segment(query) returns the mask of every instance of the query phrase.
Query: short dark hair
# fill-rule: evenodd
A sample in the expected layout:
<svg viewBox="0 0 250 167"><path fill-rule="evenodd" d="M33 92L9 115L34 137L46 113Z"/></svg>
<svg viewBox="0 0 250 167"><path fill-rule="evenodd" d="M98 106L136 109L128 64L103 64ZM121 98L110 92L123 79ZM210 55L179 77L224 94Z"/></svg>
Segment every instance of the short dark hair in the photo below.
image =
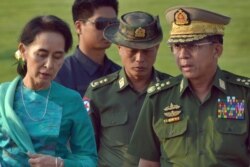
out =
<svg viewBox="0 0 250 167"><path fill-rule="evenodd" d="M69 25L66 22L59 18L53 15L47 15L43 16L37 16L33 18L26 24L21 33L19 39L19 43L23 43L25 45L30 45L35 39L37 35L43 32L55 32L60 34L64 37L65 41L65 45L64 50L66 53L72 46L73 40ZM24 65L18 64L17 68L17 72L22 76L24 77L27 73L27 69L26 62L24 62Z"/></svg>
<svg viewBox="0 0 250 167"><path fill-rule="evenodd" d="M217 43L223 44L223 35L212 35L207 37L204 39L208 39L207 40L212 42Z"/></svg>
<svg viewBox="0 0 250 167"><path fill-rule="evenodd" d="M100 7L112 7L115 11L117 15L118 13L118 0L75 0L73 5L72 6L72 12L73 20L74 22L78 20L79 19L87 19L93 15L95 9L99 8Z"/></svg>

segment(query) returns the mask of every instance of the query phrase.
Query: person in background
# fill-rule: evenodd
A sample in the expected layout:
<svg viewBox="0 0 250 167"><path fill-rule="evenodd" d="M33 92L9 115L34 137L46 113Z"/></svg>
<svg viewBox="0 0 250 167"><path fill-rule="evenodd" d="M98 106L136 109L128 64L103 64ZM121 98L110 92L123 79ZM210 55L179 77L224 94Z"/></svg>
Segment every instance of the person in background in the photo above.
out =
<svg viewBox="0 0 250 167"><path fill-rule="evenodd" d="M64 55L72 47L72 36L69 27L64 21L57 17L52 15L33 17L25 26L20 36L18 50L15 55L17 59L17 71L19 75L13 81L0 84L0 167L35 167L39 166L48 167L78 167L82 166L89 167L95 167L97 162L97 153L92 124L82 103L82 98L78 93L59 84L53 81L58 71L61 67L64 61Z"/></svg>
<svg viewBox="0 0 250 167"><path fill-rule="evenodd" d="M72 7L72 11L73 19L78 37L79 42L74 54L71 56L67 57L64 63L55 80L56 81L67 87L77 91L82 96L84 95L89 83L95 79L114 72L120 69L120 66L116 64L107 57L105 50L111 46L111 43L104 39L103 35L103 31L106 26L110 24L114 24L118 22L117 18L118 10L118 0L75 0L75 1Z"/></svg>
<svg viewBox="0 0 250 167"><path fill-rule="evenodd" d="M168 23L172 24L170 35L168 42L182 75L160 82L149 88L149 93L142 108L129 148L129 153L141 157L139 167L168 167L172 166L199 167L197 166L208 167L216 166L225 167L245 167L250 166L250 79L222 70L218 65L218 60L222 54L223 50L223 43L224 27L230 22L230 18L213 12L198 8L181 6L171 8L166 11L166 18ZM156 85L164 83L168 83L160 89L155 89Z"/></svg>
<svg viewBox="0 0 250 167"><path fill-rule="evenodd" d="M139 158L131 156L127 153L128 145L142 105L147 92L147 88L155 82L171 77L169 75L155 70L153 66L155 62L159 46L162 39L162 32L158 17L155 17L148 13L140 11L136 11L121 15L120 24L110 25L104 31L104 37L111 42L116 44L120 55L123 68L115 73L105 76L92 82L86 92L84 101L89 111L94 126L98 150L99 159L98 166L103 167L109 166L112 167L138 167ZM158 86L161 88L162 84Z"/></svg>

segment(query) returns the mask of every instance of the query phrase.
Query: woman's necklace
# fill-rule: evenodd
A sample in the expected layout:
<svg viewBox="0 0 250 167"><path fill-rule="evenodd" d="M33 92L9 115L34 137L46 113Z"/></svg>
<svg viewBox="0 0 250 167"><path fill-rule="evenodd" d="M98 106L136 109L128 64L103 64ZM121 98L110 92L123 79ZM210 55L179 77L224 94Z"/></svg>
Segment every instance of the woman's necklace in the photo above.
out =
<svg viewBox="0 0 250 167"><path fill-rule="evenodd" d="M23 91L23 86L24 86L22 83L21 88L21 95L24 108L26 113L31 120L37 122L42 120L45 116L47 112L47 108L50 94L51 89L51 85L50 83L49 91L47 96L46 101L44 112L41 118L40 119L36 119L32 118L28 111L27 110L24 100Z"/></svg>

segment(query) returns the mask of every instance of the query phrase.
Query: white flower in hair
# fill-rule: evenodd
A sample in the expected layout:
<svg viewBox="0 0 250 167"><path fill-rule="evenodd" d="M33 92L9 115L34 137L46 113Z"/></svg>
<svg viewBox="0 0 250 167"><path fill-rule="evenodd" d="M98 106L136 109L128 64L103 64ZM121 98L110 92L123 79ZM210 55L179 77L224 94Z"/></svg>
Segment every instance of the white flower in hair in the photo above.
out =
<svg viewBox="0 0 250 167"><path fill-rule="evenodd" d="M22 59L21 53L18 49L15 53L15 58L19 61L21 59Z"/></svg>

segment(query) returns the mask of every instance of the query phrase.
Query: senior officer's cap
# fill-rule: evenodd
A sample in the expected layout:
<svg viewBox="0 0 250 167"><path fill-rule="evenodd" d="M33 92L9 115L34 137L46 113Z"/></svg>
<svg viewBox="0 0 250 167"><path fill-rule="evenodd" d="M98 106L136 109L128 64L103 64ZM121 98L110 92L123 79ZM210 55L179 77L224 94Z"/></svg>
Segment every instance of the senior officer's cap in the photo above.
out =
<svg viewBox="0 0 250 167"><path fill-rule="evenodd" d="M146 49L155 46L161 42L163 37L162 33L162 29L161 29L158 16L155 16L155 17L148 13L140 11L137 11L133 12L127 13L121 16L120 23L118 24L113 24L105 28L104 33L104 38L113 43L123 46L136 49Z"/></svg>
<svg viewBox="0 0 250 167"><path fill-rule="evenodd" d="M170 38L168 39L168 43L182 43L191 42L195 41L200 40L208 36L215 35L224 35L224 26L228 24L230 21L230 17L229 17L216 13L202 9L198 8L181 6L176 6L178 7L173 7L166 10L166 19L168 23L173 25L172 26L170 32Z"/></svg>

